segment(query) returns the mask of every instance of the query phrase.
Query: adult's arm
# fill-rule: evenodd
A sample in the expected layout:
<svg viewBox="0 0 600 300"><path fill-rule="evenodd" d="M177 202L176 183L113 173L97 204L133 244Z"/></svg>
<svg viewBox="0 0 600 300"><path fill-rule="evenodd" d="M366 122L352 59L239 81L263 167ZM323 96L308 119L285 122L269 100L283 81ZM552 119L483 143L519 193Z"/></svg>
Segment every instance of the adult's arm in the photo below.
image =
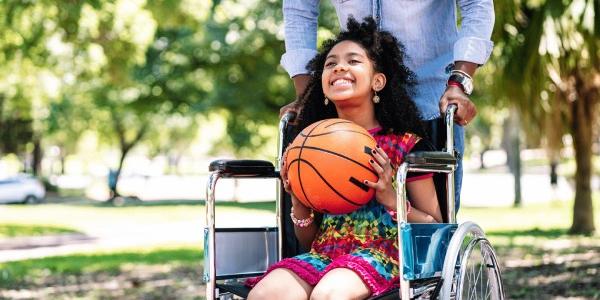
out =
<svg viewBox="0 0 600 300"><path fill-rule="evenodd" d="M494 9L492 0L458 0L458 5L462 16L459 37L455 43L453 48L454 70L460 70L467 73L473 77L478 67L486 62L490 57L493 47L492 41L490 40L495 18ZM449 104L454 104L458 105L458 109L455 115L455 121L462 126L466 125L476 116L477 112L475 106L459 87L453 86L448 86L444 94L440 100L440 112L445 112Z"/></svg>
<svg viewBox="0 0 600 300"><path fill-rule="evenodd" d="M285 40L285 44L286 52L282 55L280 63L283 67L293 79L296 92L296 95L301 95L304 91L308 83L309 77L306 67L307 63L317 54L317 33L319 10L319 0L283 0L283 9Z"/></svg>
<svg viewBox="0 0 600 300"><path fill-rule="evenodd" d="M495 18L494 9L492 0L458 0L458 4L461 14L461 25L458 34L459 37L454 45L453 57L456 64L455 68L458 67L472 75L473 75L477 66L482 65L489 59L493 48L493 42L490 40L494 24Z"/></svg>

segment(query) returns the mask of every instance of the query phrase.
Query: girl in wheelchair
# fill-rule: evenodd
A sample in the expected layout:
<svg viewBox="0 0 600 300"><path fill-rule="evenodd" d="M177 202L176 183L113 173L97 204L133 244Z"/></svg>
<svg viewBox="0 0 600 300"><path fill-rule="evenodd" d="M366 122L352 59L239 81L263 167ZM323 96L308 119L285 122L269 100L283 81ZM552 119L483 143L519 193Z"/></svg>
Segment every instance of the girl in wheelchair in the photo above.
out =
<svg viewBox="0 0 600 300"><path fill-rule="evenodd" d="M410 96L415 83L413 74L404 64L404 54L397 41L390 33L379 31L373 18L366 18L362 24L350 18L346 31L341 32L337 37L324 43L321 52L308 64L312 76L305 93L301 98L302 110L299 116L299 130L317 121L329 118L342 118L352 121L368 130L379 144L372 152L371 164L378 174L378 182L363 181L376 191L374 199L356 211L342 215L316 215L292 194L292 219L295 225L295 233L301 244L311 251L281 261L272 266L265 275L246 282L253 287L247 299L361 299L371 296L376 296L398 286L398 254L396 212L396 192L393 184L395 171L410 151L430 151L431 145L422 138L425 134L418 111ZM408 213L409 222L422 223L441 222L442 218L431 174L408 174L407 190L411 203ZM291 192L286 173L286 165L281 166L282 181L287 192Z"/></svg>

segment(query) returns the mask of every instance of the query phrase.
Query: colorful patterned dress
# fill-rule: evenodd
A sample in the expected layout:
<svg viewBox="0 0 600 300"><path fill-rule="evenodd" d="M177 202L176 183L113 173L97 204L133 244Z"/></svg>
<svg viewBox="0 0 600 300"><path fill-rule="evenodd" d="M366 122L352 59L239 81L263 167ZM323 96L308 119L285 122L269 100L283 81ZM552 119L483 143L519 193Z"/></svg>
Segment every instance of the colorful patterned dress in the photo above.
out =
<svg viewBox="0 0 600 300"><path fill-rule="evenodd" d="M284 259L270 267L266 274L277 268L285 268L291 270L308 283L314 286L330 270L337 268L347 268L357 273L370 290L372 295L377 295L398 286L398 263L397 224L382 204L373 199L353 213L338 215L325 214L316 237L312 244L310 252L304 253L291 258ZM374 137L378 144L391 159L392 164L396 169L403 161L405 156L421 138L409 133L403 135L389 134L379 134L380 128L376 128L369 131ZM263 277L259 277L247 281L248 285L253 286ZM414 181L429 176L409 177Z"/></svg>

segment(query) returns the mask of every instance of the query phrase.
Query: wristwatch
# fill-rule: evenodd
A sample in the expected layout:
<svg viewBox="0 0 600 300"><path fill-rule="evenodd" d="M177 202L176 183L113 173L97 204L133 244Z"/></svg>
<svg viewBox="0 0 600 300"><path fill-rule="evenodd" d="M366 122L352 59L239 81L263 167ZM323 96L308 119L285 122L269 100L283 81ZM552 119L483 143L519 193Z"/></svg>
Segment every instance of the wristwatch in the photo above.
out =
<svg viewBox="0 0 600 300"><path fill-rule="evenodd" d="M452 70L451 73L450 77L448 78L447 85L451 82L459 84L463 91L466 95L471 95L471 94L473 90L473 81L471 77L466 73L459 70Z"/></svg>

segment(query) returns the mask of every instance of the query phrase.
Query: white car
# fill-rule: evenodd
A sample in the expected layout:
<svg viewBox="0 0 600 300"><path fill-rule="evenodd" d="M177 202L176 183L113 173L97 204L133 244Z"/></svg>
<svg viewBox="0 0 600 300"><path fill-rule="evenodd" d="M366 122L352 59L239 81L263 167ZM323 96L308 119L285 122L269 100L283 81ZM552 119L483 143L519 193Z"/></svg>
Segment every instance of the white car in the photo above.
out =
<svg viewBox="0 0 600 300"><path fill-rule="evenodd" d="M13 177L0 179L0 203L11 203L15 202L20 203L37 203L44 199L46 191L44 186L40 180L30 175L21 175Z"/></svg>

